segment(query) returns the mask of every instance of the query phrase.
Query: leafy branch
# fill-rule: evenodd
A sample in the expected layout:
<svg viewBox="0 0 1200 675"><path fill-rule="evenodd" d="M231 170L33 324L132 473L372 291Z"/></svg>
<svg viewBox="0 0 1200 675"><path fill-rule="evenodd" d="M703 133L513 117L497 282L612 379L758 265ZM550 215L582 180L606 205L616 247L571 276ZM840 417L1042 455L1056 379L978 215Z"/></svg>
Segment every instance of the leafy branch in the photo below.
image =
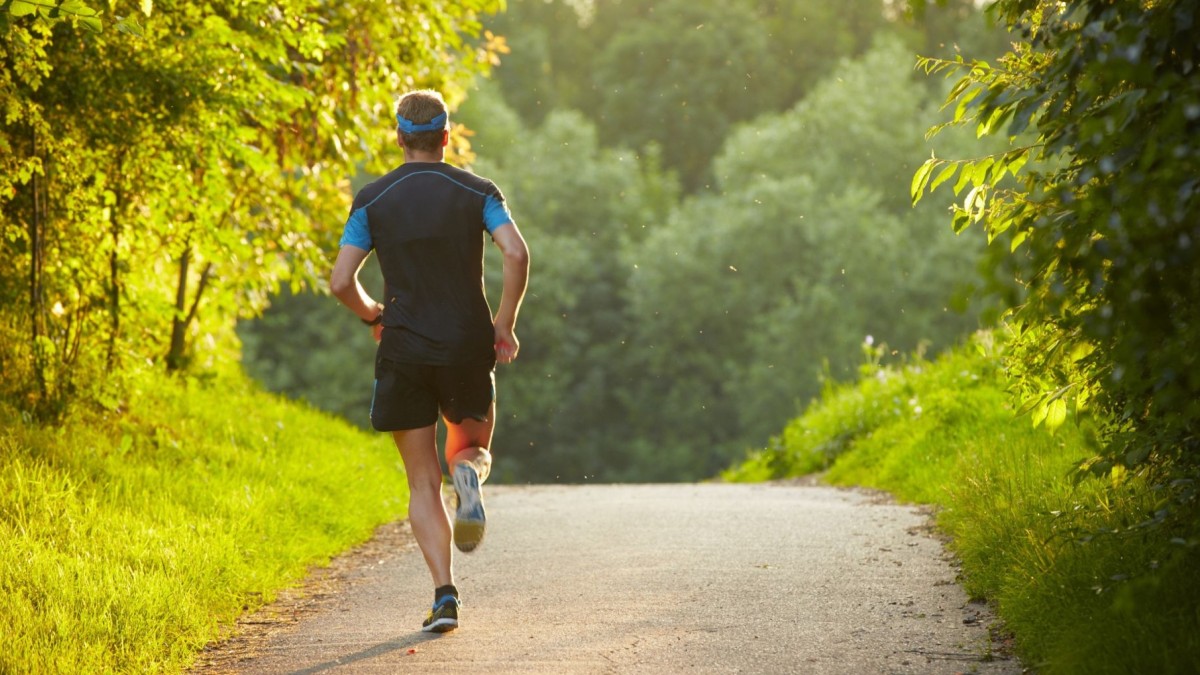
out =
<svg viewBox="0 0 1200 675"><path fill-rule="evenodd" d="M98 34L103 31L103 24L98 11L79 0L4 0L0 5L0 10L14 17L35 16L40 20L52 23L69 17L91 32ZM145 31L134 17L118 17L115 25L119 31L141 37ZM153 0L141 0L141 9L144 15L149 16L152 10Z"/></svg>
<svg viewBox="0 0 1200 675"><path fill-rule="evenodd" d="M1145 3L1092 0L999 0L988 9L1022 36L996 68L975 61L923 59L917 65L928 73L966 73L954 84L942 110L953 108L952 119L929 133L950 125L975 125L976 135L1034 136L1034 142L988 157L950 162L933 157L918 169L910 186L913 201L957 175L956 194L971 186L963 202L954 206L953 227L958 232L977 222L986 226L989 240L1013 229L1012 250L1024 249L1010 264L1026 273L1024 296L1014 309L1020 325L1011 366L1033 421L1054 426L1065 418L1071 402L1098 410L1106 444L1104 466L1151 464L1161 468L1200 471L1200 438L1193 432L1200 417L1200 362L1194 356L1200 349L1200 311L1194 297L1200 281L1195 225L1200 215L1200 159L1195 141L1200 91L1194 36L1178 27L1194 25L1194 7L1185 3ZM1023 173L1015 189L997 190L1000 181L1019 172L1031 158L1044 164L1043 170Z"/></svg>

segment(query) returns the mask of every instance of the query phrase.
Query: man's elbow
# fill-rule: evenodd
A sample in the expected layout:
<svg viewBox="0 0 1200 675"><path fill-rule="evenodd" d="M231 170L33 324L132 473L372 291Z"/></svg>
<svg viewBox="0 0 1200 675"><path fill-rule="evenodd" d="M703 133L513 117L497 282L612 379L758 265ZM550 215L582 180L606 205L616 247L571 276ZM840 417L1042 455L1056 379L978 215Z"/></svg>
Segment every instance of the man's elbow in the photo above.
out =
<svg viewBox="0 0 1200 675"><path fill-rule="evenodd" d="M512 265L517 268L522 269L528 268L529 264L529 253L526 246L521 245L513 247L504 251L504 259L506 263Z"/></svg>
<svg viewBox="0 0 1200 675"><path fill-rule="evenodd" d="M348 279L341 275L335 274L330 277L330 289L335 298L341 299L352 289L353 283L351 279Z"/></svg>

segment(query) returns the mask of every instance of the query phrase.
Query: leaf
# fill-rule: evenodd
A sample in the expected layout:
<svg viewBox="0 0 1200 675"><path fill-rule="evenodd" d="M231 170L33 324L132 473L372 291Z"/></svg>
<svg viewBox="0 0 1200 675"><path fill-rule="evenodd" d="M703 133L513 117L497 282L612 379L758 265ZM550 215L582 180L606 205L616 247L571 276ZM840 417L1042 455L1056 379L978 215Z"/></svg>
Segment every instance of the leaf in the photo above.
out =
<svg viewBox="0 0 1200 675"><path fill-rule="evenodd" d="M35 12L37 8L33 3L25 2L21 0L13 0L8 9L10 14L13 16L23 16L31 14Z"/></svg>
<svg viewBox="0 0 1200 675"><path fill-rule="evenodd" d="M976 132L977 138L981 138L985 135L990 135L1002 124L1012 112L1012 107L1007 105L1006 106L995 108L991 113L987 119L979 124Z"/></svg>
<svg viewBox="0 0 1200 675"><path fill-rule="evenodd" d="M1046 420L1049 410L1049 405L1043 403L1039 400L1039 405L1034 406L1032 410L1032 423L1035 428L1039 427Z"/></svg>
<svg viewBox="0 0 1200 675"><path fill-rule="evenodd" d="M1010 247L1010 252L1015 252L1018 247L1029 237L1029 230L1018 230L1014 235Z"/></svg>
<svg viewBox="0 0 1200 675"><path fill-rule="evenodd" d="M991 244L995 239L1006 231L1012 226L1013 220L1011 217L998 217L990 220L988 224L988 243Z"/></svg>
<svg viewBox="0 0 1200 675"><path fill-rule="evenodd" d="M58 10L63 13L74 15L78 17L92 17L97 15L97 11L89 7L79 0L68 0L57 6Z"/></svg>
<svg viewBox="0 0 1200 675"><path fill-rule="evenodd" d="M141 0L140 4L140 8L143 14L147 17L151 15L153 8L153 0Z"/></svg>
<svg viewBox="0 0 1200 675"><path fill-rule="evenodd" d="M911 190L912 204L916 205L920 199L926 185L934 168L940 162L935 157L925 161L914 175L911 185Z"/></svg>
<svg viewBox="0 0 1200 675"><path fill-rule="evenodd" d="M116 29L120 32L138 37L145 37L144 29L137 21L135 17L125 17L119 19L115 25Z"/></svg>
<svg viewBox="0 0 1200 675"><path fill-rule="evenodd" d="M1028 414L1040 405L1043 401L1045 397L1039 396L1037 397L1025 400L1014 415L1018 417Z"/></svg>
<svg viewBox="0 0 1200 675"><path fill-rule="evenodd" d="M1134 467L1144 462L1149 456L1151 448L1146 444L1142 444L1129 451L1124 458L1125 465L1129 467Z"/></svg>
<svg viewBox="0 0 1200 675"><path fill-rule="evenodd" d="M969 214L964 210L958 207L955 207L952 223L953 230L957 234L961 234L970 224Z"/></svg>
<svg viewBox="0 0 1200 675"><path fill-rule="evenodd" d="M1051 432L1062 426L1066 419L1067 407L1067 403L1065 399L1061 398L1057 398L1048 403L1045 419L1045 424Z"/></svg>
<svg viewBox="0 0 1200 675"><path fill-rule="evenodd" d="M963 189L970 181L971 176L973 172L974 162L964 162L961 166L962 170L953 188L956 195L960 194Z"/></svg>
<svg viewBox="0 0 1200 675"><path fill-rule="evenodd" d="M968 194L963 204L963 208L969 215L972 222L977 222L981 220L986 212L987 197L986 199L987 189L985 185L977 185Z"/></svg>
<svg viewBox="0 0 1200 675"><path fill-rule="evenodd" d="M930 192L932 192L937 189L940 185L952 177L959 167L958 163L951 162L939 172L937 176L932 181L929 188Z"/></svg>
<svg viewBox="0 0 1200 675"><path fill-rule="evenodd" d="M988 173L995 162L994 158L989 156L984 158L977 162L972 166L970 180L972 184L978 186L988 182Z"/></svg>
<svg viewBox="0 0 1200 675"><path fill-rule="evenodd" d="M984 87L978 87L961 96L953 117L954 122L962 121L973 100L978 97L978 95L984 91Z"/></svg>
<svg viewBox="0 0 1200 675"><path fill-rule="evenodd" d="M1039 99L1026 98L1017 104L1013 119L1009 126L1007 133L1011 137L1015 137L1025 130L1028 126L1032 117L1041 105L1043 99Z"/></svg>
<svg viewBox="0 0 1200 675"><path fill-rule="evenodd" d="M1027 150L1025 151L1016 151L1016 156L1007 163L1008 171L1015 177L1027 162L1031 152Z"/></svg>

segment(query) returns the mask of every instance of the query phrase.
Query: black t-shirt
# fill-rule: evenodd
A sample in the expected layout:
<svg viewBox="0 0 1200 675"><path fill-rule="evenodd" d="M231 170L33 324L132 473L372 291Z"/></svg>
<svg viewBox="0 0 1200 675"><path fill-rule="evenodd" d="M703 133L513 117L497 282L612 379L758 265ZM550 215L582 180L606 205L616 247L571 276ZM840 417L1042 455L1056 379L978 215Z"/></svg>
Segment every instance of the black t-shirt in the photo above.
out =
<svg viewBox="0 0 1200 675"><path fill-rule="evenodd" d="M340 244L377 252L385 283L384 336L379 355L394 361L432 365L465 365L494 362L494 334L491 311L483 289L484 233L513 222L501 192L491 181L444 163L408 162L362 189L356 196Z"/></svg>

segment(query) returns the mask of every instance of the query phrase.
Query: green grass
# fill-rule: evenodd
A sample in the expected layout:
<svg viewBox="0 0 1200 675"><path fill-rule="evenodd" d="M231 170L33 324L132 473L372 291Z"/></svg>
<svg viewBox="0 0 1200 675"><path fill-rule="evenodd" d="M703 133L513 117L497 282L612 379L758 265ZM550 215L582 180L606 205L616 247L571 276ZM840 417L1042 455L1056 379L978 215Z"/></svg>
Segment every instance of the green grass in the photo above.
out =
<svg viewBox="0 0 1200 675"><path fill-rule="evenodd" d="M76 412L54 429L27 424L12 409L0 407L0 636L0 672L179 672L191 664L202 646L226 633L237 616L271 600L279 590L297 583L309 568L369 537L376 526L406 513L407 491L397 454L386 435L364 433L328 415L265 393L241 378L181 381L160 376L143 378L123 412Z"/></svg>
<svg viewBox="0 0 1200 675"><path fill-rule="evenodd" d="M1096 453L1086 425L1067 424L1055 434L1033 428L1028 417L1016 418L997 361L985 338L936 361L870 371L855 385L832 386L767 449L756 452L724 474L727 480L755 481L801 475L827 469L824 480L838 485L863 485L887 490L903 500L938 505L938 524L952 539L952 548L962 561L964 586L972 596L990 600L1014 638L1020 658L1041 673L1200 673L1200 517L1192 481L1118 470L1107 477L1077 480L1072 467Z"/></svg>

